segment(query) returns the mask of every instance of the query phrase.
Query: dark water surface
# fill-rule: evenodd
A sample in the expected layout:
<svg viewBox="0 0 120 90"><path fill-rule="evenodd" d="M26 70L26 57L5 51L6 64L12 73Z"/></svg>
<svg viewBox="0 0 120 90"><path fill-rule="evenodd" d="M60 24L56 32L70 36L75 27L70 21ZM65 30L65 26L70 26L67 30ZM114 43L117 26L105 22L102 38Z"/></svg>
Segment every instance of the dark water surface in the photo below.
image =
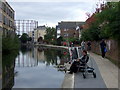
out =
<svg viewBox="0 0 120 90"><path fill-rule="evenodd" d="M31 48L32 47L26 48L28 47L21 47L23 48L19 51L19 55L15 56L12 57L12 53L11 55L4 56L6 57L2 59L4 60L3 64L3 77L2 84L3 87L16 88L60 88L62 83L64 79L64 75L65 75L64 71L59 71L59 68L58 70L57 65L63 65L66 61L70 60L67 58L69 57L68 52L67 50L55 49L41 47L37 47ZM9 61L8 63L8 59L10 59Z"/></svg>

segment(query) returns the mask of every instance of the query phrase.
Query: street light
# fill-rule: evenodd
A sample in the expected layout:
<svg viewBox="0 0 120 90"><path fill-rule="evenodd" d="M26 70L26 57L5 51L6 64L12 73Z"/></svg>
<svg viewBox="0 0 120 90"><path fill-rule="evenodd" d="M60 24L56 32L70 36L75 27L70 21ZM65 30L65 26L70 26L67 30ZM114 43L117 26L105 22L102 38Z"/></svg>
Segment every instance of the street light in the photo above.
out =
<svg viewBox="0 0 120 90"><path fill-rule="evenodd" d="M76 30L80 31L79 32L79 41L80 39L80 33L81 33L79 25L78 27L77 25Z"/></svg>

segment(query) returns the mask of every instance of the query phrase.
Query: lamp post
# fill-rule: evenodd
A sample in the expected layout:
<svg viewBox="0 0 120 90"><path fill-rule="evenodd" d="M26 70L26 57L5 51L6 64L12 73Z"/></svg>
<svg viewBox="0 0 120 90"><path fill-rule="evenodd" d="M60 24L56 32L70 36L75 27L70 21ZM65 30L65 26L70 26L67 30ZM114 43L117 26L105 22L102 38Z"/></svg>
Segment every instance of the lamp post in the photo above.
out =
<svg viewBox="0 0 120 90"><path fill-rule="evenodd" d="M79 41L81 37L81 29L79 27Z"/></svg>
<svg viewBox="0 0 120 90"><path fill-rule="evenodd" d="M67 33L67 44L68 42L67 46L68 44L68 48L69 50L69 46L68 35L69 37L68 33L68 29L66 29Z"/></svg>
<svg viewBox="0 0 120 90"><path fill-rule="evenodd" d="M79 25L78 27L77 25L76 30L78 30L79 34L78 36L80 41L80 33L81 33Z"/></svg>

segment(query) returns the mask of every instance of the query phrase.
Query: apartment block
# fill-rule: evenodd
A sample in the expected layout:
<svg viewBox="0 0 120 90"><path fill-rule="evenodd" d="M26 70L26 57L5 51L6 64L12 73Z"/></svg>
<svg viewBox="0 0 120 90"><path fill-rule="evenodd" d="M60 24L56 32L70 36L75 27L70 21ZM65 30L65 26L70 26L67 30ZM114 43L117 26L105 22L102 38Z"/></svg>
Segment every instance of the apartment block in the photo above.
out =
<svg viewBox="0 0 120 90"><path fill-rule="evenodd" d="M82 25L84 25L85 22L73 21L62 21L58 23L57 30L57 38L61 36L64 38L74 38L72 37L76 38L79 38L80 36L80 29Z"/></svg>
<svg viewBox="0 0 120 90"><path fill-rule="evenodd" d="M3 1L0 0L0 33L4 36L11 35L12 37L15 31L15 27L14 18L15 12L12 8L8 3L8 2L5 1L7 0L1 0Z"/></svg>

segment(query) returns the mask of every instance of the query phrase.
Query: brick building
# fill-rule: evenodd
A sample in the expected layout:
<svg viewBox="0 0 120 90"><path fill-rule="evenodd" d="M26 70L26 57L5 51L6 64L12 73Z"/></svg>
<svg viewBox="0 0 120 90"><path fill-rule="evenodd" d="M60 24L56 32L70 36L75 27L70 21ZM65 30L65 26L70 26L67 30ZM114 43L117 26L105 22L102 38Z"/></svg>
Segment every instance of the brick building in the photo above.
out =
<svg viewBox="0 0 120 90"><path fill-rule="evenodd" d="M84 22L80 22L74 21L76 22L72 21L62 21L58 23L57 30L57 39L59 35L59 37L62 36L64 38L71 38L76 37L74 38L79 38L80 31L80 27L84 24Z"/></svg>

